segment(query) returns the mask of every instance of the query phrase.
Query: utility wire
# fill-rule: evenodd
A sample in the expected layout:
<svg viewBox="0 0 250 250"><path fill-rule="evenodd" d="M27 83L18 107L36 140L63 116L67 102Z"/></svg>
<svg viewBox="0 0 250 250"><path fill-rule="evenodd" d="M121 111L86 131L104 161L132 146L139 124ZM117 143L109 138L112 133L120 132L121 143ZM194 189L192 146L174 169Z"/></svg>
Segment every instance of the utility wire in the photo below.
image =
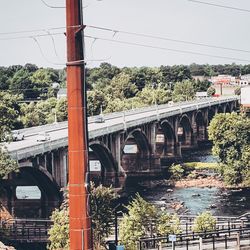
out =
<svg viewBox="0 0 250 250"><path fill-rule="evenodd" d="M40 1L46 6L50 8L57 9L63 9L61 8L65 9L67 7L63 6L54 6L50 5L46 2L43 0Z"/></svg>
<svg viewBox="0 0 250 250"><path fill-rule="evenodd" d="M223 8L235 10L245 12L250 12L250 10L248 9L244 9L230 6L217 4L207 2L203 1L193 0L188 0L188 1L200 4L209 5L211 6Z"/></svg>
<svg viewBox="0 0 250 250"><path fill-rule="evenodd" d="M224 59L228 59L236 61L248 62L249 64L250 60L237 58L224 56L215 55L203 53L192 51L182 50L169 48L156 46L144 44L131 42L123 41L119 40L115 40L98 37L91 36L85 35L86 38L97 39L110 42L122 44L131 45L139 47L140 47L163 50L168 51L181 53L197 55L204 56L212 57L217 58Z"/></svg>
<svg viewBox="0 0 250 250"><path fill-rule="evenodd" d="M38 34L34 35L30 36L32 35L22 36L14 37L0 38L0 41L8 40L12 40L25 39L33 37L44 37L54 35L61 35L64 33L60 32L56 32L58 33L53 33L47 34L49 33L45 34Z"/></svg>
<svg viewBox="0 0 250 250"><path fill-rule="evenodd" d="M250 50L246 50L233 48L221 46L213 45L202 43L193 42L185 40L182 40L165 37L151 35L147 34L131 32L127 31L111 29L109 28L101 27L90 25L86 25L86 27L87 27L100 30L112 32L115 34L119 33L131 35L135 35L135 36L151 38L156 39L167 41L175 42L180 43L194 45L205 47L220 49L234 51L248 53L250 53Z"/></svg>
<svg viewBox="0 0 250 250"><path fill-rule="evenodd" d="M114 33L113 37L118 33L126 34L131 35L156 39L161 40L174 42L179 43L194 45L199 46L213 48L226 50L239 52L250 53L250 50L239 49L235 48L220 46L203 43L194 42L185 40L175 39L167 37L156 36L148 34L139 33L120 30L103 27L96 26L92 25L86 25L86 27L100 30L112 32ZM55 28L50 28L46 30L45 29L29 30L18 31L10 32L0 33L0 35L7 35L18 34L36 32L44 32L44 31L48 34L43 34L33 35L33 37L50 36L62 34L64 33L52 33L50 32L51 30L66 29L66 27L53 27ZM0 40L9 40L27 38L31 37L27 35L27 36L18 37L4 38L0 38ZM72 26L72 28L79 27L81 26Z"/></svg>
<svg viewBox="0 0 250 250"><path fill-rule="evenodd" d="M50 61L45 55L38 41L35 37L29 37L34 40L37 45L41 54L45 61L51 64L58 65L65 65L65 63L58 63Z"/></svg>

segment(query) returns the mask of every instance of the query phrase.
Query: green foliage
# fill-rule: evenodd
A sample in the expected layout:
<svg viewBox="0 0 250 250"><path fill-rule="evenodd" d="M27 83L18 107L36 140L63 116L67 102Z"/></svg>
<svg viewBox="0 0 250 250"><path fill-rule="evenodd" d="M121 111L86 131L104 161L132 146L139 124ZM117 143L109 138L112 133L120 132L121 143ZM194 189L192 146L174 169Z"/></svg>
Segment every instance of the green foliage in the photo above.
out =
<svg viewBox="0 0 250 250"><path fill-rule="evenodd" d="M178 101L176 102L183 101L189 101L193 99L195 95L195 90L193 84L193 82L188 80L186 80L182 82L177 82L174 87L173 96L173 101Z"/></svg>
<svg viewBox="0 0 250 250"><path fill-rule="evenodd" d="M209 212L207 211L200 214L195 218L193 227L193 231L196 232L203 233L207 232L212 231L215 229L216 223L216 218L212 216L213 215Z"/></svg>
<svg viewBox="0 0 250 250"><path fill-rule="evenodd" d="M114 212L112 207L112 203L117 197L117 196L114 190L110 187L105 187L101 185L95 188L93 183L91 183L91 212L92 224L94 244L95 249L100 249L100 247L105 245L105 238L109 236L111 232L112 225L114 222Z"/></svg>
<svg viewBox="0 0 250 250"><path fill-rule="evenodd" d="M181 233L181 225L180 220L176 214L172 214L164 212L160 215L159 221L156 223L158 224L157 229L158 234L163 236L164 235L173 234L177 234Z"/></svg>
<svg viewBox="0 0 250 250"><path fill-rule="evenodd" d="M250 119L243 115L234 113L228 114L217 114L213 119L210 124L209 129L209 139L213 141L213 147L212 151L214 155L218 156L221 163L221 170L223 175L226 182L231 185L235 185L239 184L243 182L250 182L246 179L245 172L249 169L250 163L250 146L249 142L250 138L249 136L250 126Z"/></svg>
<svg viewBox="0 0 250 250"><path fill-rule="evenodd" d="M200 81L198 78L198 80L193 82L193 87L194 85L195 92L203 92L208 90L211 85L211 82L207 81L209 80Z"/></svg>
<svg viewBox="0 0 250 250"><path fill-rule="evenodd" d="M18 163L12 159L10 157L4 149L0 147L0 179L1 179L11 172L17 172L18 170Z"/></svg>
<svg viewBox="0 0 250 250"><path fill-rule="evenodd" d="M218 170L219 168L219 164L215 162L186 162L184 163L185 169L191 169L191 170L195 169L200 170L205 169Z"/></svg>
<svg viewBox="0 0 250 250"><path fill-rule="evenodd" d="M19 110L18 103L18 96L14 95L14 96L7 93L1 92L0 93L0 101L1 99L0 106L0 142L5 140L8 135L10 132L18 122Z"/></svg>
<svg viewBox="0 0 250 250"><path fill-rule="evenodd" d="M164 212L159 214L157 211L155 206L145 201L138 193L135 198L131 201L127 207L128 213L123 215L123 217L119 225L119 235L121 242L125 247L125 249L133 250L137 249L137 245L138 240L142 237L148 236L153 234L164 235L172 233L175 234L181 233L181 226L180 221L177 215ZM151 222L153 226L150 226Z"/></svg>
<svg viewBox="0 0 250 250"><path fill-rule="evenodd" d="M114 190L110 187L105 187L101 185L96 187L91 182L91 188L90 197L92 225L93 233L94 249L98 250L103 248L105 238L108 237L111 232L112 224L114 221L114 212L112 207L112 203L117 196ZM66 193L64 202L60 208L55 210L52 215L51 218L53 222L53 225L49 231L49 240L50 242L47 247L50 250L56 250L61 249L65 250L69 249L69 215L68 200L68 196Z"/></svg>
<svg viewBox="0 0 250 250"><path fill-rule="evenodd" d="M139 239L139 238L144 236L146 235L148 231L147 226L149 221L152 220L156 219L157 215L156 208L152 205L144 200L138 193L136 196L130 203L127 207L128 211L128 214L125 214L122 219L119 226L119 237L121 241L121 243L125 245L125 249L133 250L137 249L136 247L136 243Z"/></svg>
<svg viewBox="0 0 250 250"><path fill-rule="evenodd" d="M67 120L67 100L66 98L62 98L58 100L56 98L52 97L44 101L40 101L36 103L32 102L28 104L25 103L21 105L21 120L24 127L28 127L42 125L55 122L55 113L57 117L57 121L63 121Z"/></svg>
<svg viewBox="0 0 250 250"><path fill-rule="evenodd" d="M209 97L213 96L216 92L215 88L211 86L211 88L210 86L207 90L207 94Z"/></svg>
<svg viewBox="0 0 250 250"><path fill-rule="evenodd" d="M185 170L184 169L182 165L178 164L177 165L173 164L170 168L171 178L175 180L180 180L184 175Z"/></svg>
<svg viewBox="0 0 250 250"><path fill-rule="evenodd" d="M59 210L60 209L56 209L52 214L51 219L53 221L53 225L50 229L48 233L49 235L49 240L50 242L47 248L50 250L60 250L58 249L68 250L69 248L69 215L68 208L63 207Z"/></svg>

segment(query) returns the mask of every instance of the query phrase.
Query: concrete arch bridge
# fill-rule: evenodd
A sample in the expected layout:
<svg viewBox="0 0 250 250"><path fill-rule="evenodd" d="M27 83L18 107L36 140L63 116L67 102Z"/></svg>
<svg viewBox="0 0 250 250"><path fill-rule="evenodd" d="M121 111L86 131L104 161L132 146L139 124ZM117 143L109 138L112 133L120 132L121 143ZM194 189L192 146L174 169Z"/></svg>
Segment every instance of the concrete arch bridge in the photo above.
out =
<svg viewBox="0 0 250 250"><path fill-rule="evenodd" d="M199 143L208 140L207 127L215 114L236 111L238 97L221 97L219 98L208 98L190 102L178 103L171 105L163 105L128 111L109 114L105 115L105 122L97 123L94 117L90 117L88 122L89 136L89 156L90 176L96 182L121 188L129 178L143 178L162 175L168 165L182 157L182 151L198 148ZM39 217L44 218L48 217L53 209L59 205L62 199L60 189L67 185L68 175L67 159L68 155L67 147L68 143L67 122L47 125L21 130L25 135L25 140L11 143L7 145L8 151L12 158L18 161L20 168L19 173L11 173L8 178L0 182L2 204L12 216L24 217L28 209L32 207L32 211L29 217ZM46 130L50 135L51 139L47 141L37 142L37 133ZM27 198L27 192L35 194ZM40 191L38 196L36 191L37 187Z"/></svg>

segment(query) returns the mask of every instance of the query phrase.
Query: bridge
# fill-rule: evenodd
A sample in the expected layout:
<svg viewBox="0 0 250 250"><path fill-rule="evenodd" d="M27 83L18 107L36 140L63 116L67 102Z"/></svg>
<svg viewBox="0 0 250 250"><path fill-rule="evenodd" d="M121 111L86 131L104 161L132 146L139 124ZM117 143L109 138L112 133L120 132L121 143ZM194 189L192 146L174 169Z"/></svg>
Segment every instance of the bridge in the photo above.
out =
<svg viewBox="0 0 250 250"><path fill-rule="evenodd" d="M238 97L221 97L219 98L209 98L188 102L178 103L171 105L162 105L105 115L105 122L99 123L95 122L95 117L90 117L88 123L90 178L96 182L117 187L123 187L126 181L132 178L159 176L163 175L169 165L182 157L183 151L196 148L202 142L208 140L207 127L216 113L224 113L236 110ZM55 207L59 207L61 196L60 188L67 186L68 176L67 160L68 154L67 148L68 142L67 121L62 123L46 125L21 130L25 133L25 140L6 144L7 149L12 158L17 160L20 167L18 173L11 173L7 179L1 182L2 191L1 198L3 205L12 216L24 217L27 210L32 211L29 217L38 218L47 218ZM32 199L26 199L17 195L17 189L21 186L37 186L40 191L40 198ZM37 134L42 131L49 132L51 139L40 143L36 140Z"/></svg>

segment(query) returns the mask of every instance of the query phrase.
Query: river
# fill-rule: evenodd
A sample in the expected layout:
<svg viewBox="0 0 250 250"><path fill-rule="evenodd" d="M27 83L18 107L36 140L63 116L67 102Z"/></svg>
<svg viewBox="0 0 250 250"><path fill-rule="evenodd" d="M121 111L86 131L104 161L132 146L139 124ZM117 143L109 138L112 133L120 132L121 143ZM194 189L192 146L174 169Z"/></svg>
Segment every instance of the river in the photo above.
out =
<svg viewBox="0 0 250 250"><path fill-rule="evenodd" d="M167 210L172 212L177 210L172 207L176 204L182 204L182 208L178 209L178 213L182 213L195 215L204 211L207 210L211 211L212 214L221 216L225 215L240 215L247 211L250 211L250 189L245 189L233 190L225 189L214 187L204 187L206 188L196 187L173 188L173 192L168 192L171 191L168 186L164 185L157 185L152 188L143 189L140 193L143 198L159 207L163 210ZM187 152L184 156L184 161L209 162L215 162L216 158L212 156L211 149L205 149L195 152Z"/></svg>

